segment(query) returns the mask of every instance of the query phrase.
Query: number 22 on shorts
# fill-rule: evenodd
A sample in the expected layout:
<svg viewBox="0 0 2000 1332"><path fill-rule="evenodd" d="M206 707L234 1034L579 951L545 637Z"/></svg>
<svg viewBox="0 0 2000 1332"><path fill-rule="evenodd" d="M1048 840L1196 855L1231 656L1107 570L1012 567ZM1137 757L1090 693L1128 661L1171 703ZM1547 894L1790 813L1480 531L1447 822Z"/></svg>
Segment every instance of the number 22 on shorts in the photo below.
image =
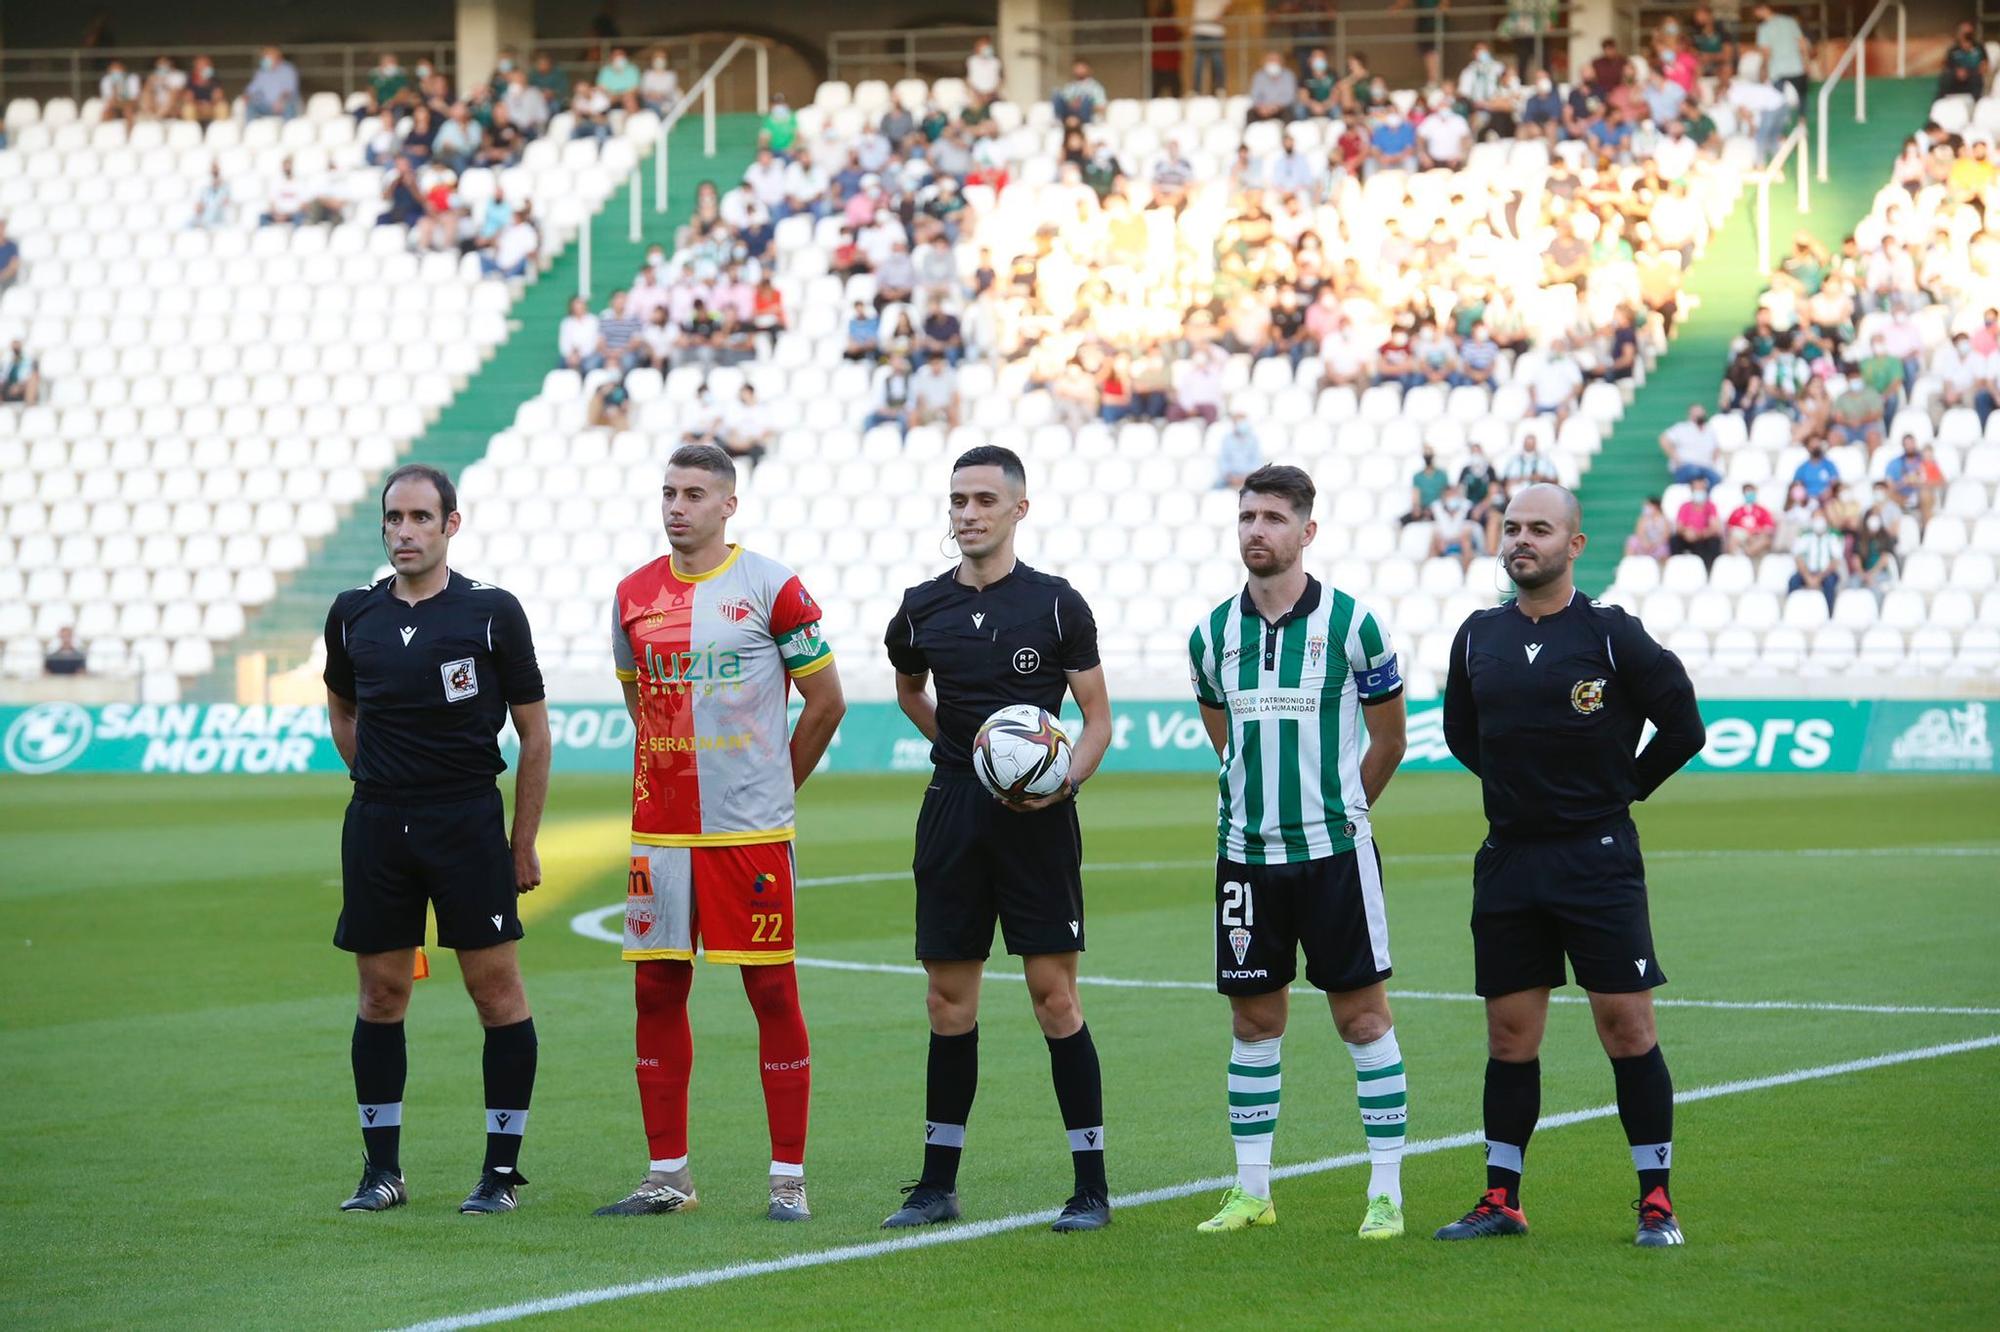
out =
<svg viewBox="0 0 2000 1332"><path fill-rule="evenodd" d="M751 943L777 943L782 942L784 917L782 912L757 912L750 915L752 926Z"/></svg>

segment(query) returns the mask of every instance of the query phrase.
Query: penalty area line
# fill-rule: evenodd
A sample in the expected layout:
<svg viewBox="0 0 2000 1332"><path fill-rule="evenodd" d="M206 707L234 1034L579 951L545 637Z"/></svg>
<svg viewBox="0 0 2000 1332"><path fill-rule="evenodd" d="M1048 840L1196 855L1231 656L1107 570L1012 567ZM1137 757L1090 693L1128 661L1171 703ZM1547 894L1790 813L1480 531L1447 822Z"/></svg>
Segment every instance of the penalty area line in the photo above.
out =
<svg viewBox="0 0 2000 1332"><path fill-rule="evenodd" d="M913 1234L759 1261L733 1264L524 1301L411 1325L405 1332L451 1332L633 1298L870 1259L911 1250L972 1241L1050 1223L1059 1214L1053 1209L940 1228L928 1228ZM1677 1091L1675 1103L1686 1104L1910 1063L1931 1060L2000 1046L2000 1034L1917 1048ZM1234 1182L1234 1176L1215 1176L1114 1197L1114 1207L1136 1207L1224 1190ZM1296 1178L1364 1164L1370 1159L1365 1150L1276 1168L1273 1178ZM1543 1117L1536 1127L1543 1131L1617 1116L1615 1102ZM1408 1157L1478 1145L1484 1134L1476 1131L1410 1142L1404 1150Z"/></svg>
<svg viewBox="0 0 2000 1332"><path fill-rule="evenodd" d="M1728 1011L1828 1013L1884 1015L2000 1017L2000 1007L1883 1004L1823 1001L1753 1000L1723 1000L1655 996L1655 1007ZM1207 982L1167 979L1141 979L1079 974L1078 985L1112 989L1158 990L1215 993L1214 986ZM921 965L864 962L797 956L794 963L801 968L853 973L919 977L927 974ZM624 942L611 928L611 919L625 909L620 905L582 911L571 919L572 932L593 940L616 944ZM1472 993L1390 989L1390 999L1415 1002L1484 1003L1482 997ZM1025 980L1022 972L989 969L984 973L989 979L1019 982ZM1560 1005L1586 1005L1589 999L1582 995L1553 994L1550 1002ZM1292 991L1304 995L1318 993L1309 986L1295 986Z"/></svg>

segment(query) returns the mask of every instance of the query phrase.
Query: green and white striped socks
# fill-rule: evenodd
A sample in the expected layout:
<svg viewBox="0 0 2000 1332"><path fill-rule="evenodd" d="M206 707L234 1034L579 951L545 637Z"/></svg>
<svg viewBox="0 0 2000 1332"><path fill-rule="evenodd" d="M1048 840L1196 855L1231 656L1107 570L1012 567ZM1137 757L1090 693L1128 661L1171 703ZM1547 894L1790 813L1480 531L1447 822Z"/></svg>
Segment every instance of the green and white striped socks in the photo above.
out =
<svg viewBox="0 0 2000 1332"><path fill-rule="evenodd" d="M1371 1198L1386 1194L1399 1208L1402 1202L1400 1167L1405 1143L1407 1116L1407 1087L1404 1065L1393 1027L1380 1038L1367 1044L1347 1043L1357 1074L1357 1098L1372 1166L1366 1195Z"/></svg>
<svg viewBox="0 0 2000 1332"><path fill-rule="evenodd" d="M1256 1198L1269 1199L1272 1150L1279 1109L1281 1079L1279 1054L1282 1037L1259 1041L1234 1040L1227 1072L1227 1093L1229 1124L1235 1150L1239 1187Z"/></svg>

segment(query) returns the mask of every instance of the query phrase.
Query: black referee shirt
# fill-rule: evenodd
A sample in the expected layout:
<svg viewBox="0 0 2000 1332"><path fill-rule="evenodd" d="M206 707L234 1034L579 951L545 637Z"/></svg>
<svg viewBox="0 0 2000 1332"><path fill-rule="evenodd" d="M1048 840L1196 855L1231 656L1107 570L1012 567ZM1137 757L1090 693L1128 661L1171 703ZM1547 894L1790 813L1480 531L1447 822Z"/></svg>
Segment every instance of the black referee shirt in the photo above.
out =
<svg viewBox="0 0 2000 1332"><path fill-rule="evenodd" d="M1088 670L1100 664L1095 623L1086 601L1066 580L1017 563L1009 575L981 590L958 581L953 570L909 589L884 638L888 656L897 673L914 676L929 673L935 680L938 732L930 757L938 768L970 769L972 743L979 727L1001 706L1030 703L1057 714L1067 692L1067 672Z"/></svg>
<svg viewBox="0 0 2000 1332"><path fill-rule="evenodd" d="M332 692L358 703L357 754L351 775L358 798L396 803L464 799L489 790L506 767L497 741L511 705L540 701L546 696L525 613L513 594L451 571L446 589L412 606L392 595L393 577L337 595L327 619L325 683Z"/></svg>
<svg viewBox="0 0 2000 1332"><path fill-rule="evenodd" d="M1648 796L1699 752L1706 739L1693 688L1679 659L1652 639L1635 617L1577 593L1566 608L1534 622L1512 603L1473 613L1454 639L1442 710L1446 741L1452 754L1482 780L1485 813L1496 837L1517 839L1561 836L1588 831L1626 816L1630 803ZM1657 735L1635 756L1644 725L1650 719Z"/></svg>

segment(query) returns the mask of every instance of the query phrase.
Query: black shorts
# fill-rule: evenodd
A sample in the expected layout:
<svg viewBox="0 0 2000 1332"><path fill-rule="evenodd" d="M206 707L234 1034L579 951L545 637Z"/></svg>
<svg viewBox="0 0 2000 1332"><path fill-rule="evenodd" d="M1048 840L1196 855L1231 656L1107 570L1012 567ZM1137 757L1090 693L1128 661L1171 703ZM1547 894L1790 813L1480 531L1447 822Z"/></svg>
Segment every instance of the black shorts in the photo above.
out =
<svg viewBox="0 0 2000 1332"><path fill-rule="evenodd" d="M989 957L996 918L1008 953L1022 956L1082 951L1085 946L1080 831L1074 802L1066 800L1037 812L1018 812L1001 805L969 771L937 770L926 792L917 823L913 867L916 890L916 958L943 961L982 960Z"/></svg>
<svg viewBox="0 0 2000 1332"><path fill-rule="evenodd" d="M395 804L353 799L347 809L342 834L343 906L334 935L335 946L353 953L376 953L415 947L424 943L426 903L434 903L440 946L453 949L479 949L522 937L513 858L506 832L501 794L495 789L468 799L438 804Z"/></svg>
<svg viewBox="0 0 2000 1332"><path fill-rule="evenodd" d="M1216 869L1216 939L1217 989L1225 995L1258 995L1287 988L1296 976L1296 953L1303 946L1308 982L1325 992L1344 993L1385 980L1392 974L1379 851L1372 840L1329 857L1294 863L1249 865L1218 858Z"/></svg>
<svg viewBox="0 0 2000 1332"><path fill-rule="evenodd" d="M1496 842L1490 837L1475 855L1472 926L1477 994L1490 998L1528 989L1565 985L1565 953L1580 988L1597 993L1636 993L1667 982L1654 952L1637 828L1627 819L1589 833L1555 839Z"/></svg>

